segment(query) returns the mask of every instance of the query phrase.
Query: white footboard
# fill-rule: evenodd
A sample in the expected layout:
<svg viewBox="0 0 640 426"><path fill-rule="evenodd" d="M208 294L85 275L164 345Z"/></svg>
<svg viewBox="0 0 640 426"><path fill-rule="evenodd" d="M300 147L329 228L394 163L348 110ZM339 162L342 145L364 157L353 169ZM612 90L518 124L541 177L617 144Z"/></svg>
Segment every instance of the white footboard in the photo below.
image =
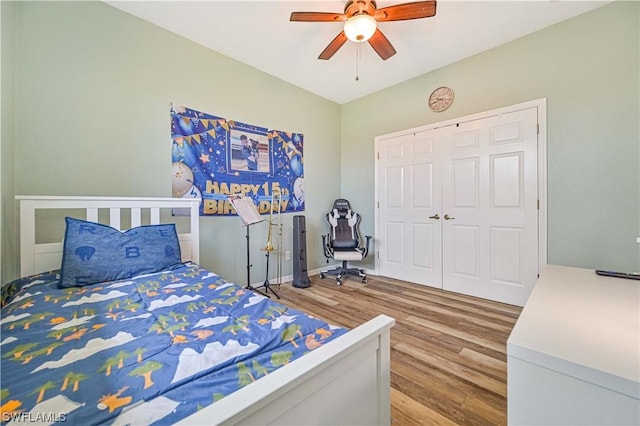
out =
<svg viewBox="0 0 640 426"><path fill-rule="evenodd" d="M395 323L394 319L384 315L380 315L331 342L313 351L183 420L181 425L251 424L310 425L390 425L390 329Z"/></svg>

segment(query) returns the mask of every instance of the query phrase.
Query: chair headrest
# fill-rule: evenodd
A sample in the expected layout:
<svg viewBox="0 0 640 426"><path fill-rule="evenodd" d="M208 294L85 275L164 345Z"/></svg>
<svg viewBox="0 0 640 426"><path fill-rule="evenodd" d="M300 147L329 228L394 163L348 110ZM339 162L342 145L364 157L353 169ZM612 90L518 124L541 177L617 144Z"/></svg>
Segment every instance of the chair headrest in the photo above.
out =
<svg viewBox="0 0 640 426"><path fill-rule="evenodd" d="M345 199L336 199L333 204L333 210L338 210L338 212L345 212L351 209L349 201Z"/></svg>

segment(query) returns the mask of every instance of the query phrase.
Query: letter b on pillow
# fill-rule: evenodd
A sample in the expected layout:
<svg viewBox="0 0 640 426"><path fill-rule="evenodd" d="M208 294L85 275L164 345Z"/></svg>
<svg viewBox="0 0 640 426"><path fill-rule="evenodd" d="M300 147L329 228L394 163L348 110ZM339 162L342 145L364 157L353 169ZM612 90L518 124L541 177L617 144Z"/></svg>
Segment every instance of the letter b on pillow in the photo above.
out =
<svg viewBox="0 0 640 426"><path fill-rule="evenodd" d="M125 279L140 274L158 272L181 262L180 246L174 224L152 225L142 226L123 232L106 225L67 217L60 283L60 288L82 286L99 282Z"/></svg>

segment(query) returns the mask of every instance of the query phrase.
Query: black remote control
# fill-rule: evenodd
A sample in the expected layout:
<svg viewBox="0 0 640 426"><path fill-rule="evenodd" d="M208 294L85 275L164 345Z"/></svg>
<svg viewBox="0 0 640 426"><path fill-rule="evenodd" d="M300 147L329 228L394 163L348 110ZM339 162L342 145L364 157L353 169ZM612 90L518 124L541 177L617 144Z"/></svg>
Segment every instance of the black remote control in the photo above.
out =
<svg viewBox="0 0 640 426"><path fill-rule="evenodd" d="M595 272L599 275L613 277L640 280L640 273L628 273L612 271L602 270L596 270Z"/></svg>

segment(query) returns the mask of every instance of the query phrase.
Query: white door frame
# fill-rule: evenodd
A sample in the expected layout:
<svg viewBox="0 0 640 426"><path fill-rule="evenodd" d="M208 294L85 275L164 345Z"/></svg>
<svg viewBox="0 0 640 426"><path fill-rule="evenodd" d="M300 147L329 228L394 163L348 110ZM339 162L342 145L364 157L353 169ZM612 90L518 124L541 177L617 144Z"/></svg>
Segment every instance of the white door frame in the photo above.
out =
<svg viewBox="0 0 640 426"><path fill-rule="evenodd" d="M547 142L547 98L540 99L457 118L375 137L374 164L374 184L375 188L374 201L375 216L374 225L374 261L374 274L379 276L379 247L377 242L381 231L380 226L380 211L378 207L380 202L379 193L380 178L378 168L378 162L380 146L385 140L412 133L421 132L452 125L531 108L537 108L538 132L537 168L538 172L538 198L539 202L538 217L538 274L547 261L547 166L546 162Z"/></svg>

